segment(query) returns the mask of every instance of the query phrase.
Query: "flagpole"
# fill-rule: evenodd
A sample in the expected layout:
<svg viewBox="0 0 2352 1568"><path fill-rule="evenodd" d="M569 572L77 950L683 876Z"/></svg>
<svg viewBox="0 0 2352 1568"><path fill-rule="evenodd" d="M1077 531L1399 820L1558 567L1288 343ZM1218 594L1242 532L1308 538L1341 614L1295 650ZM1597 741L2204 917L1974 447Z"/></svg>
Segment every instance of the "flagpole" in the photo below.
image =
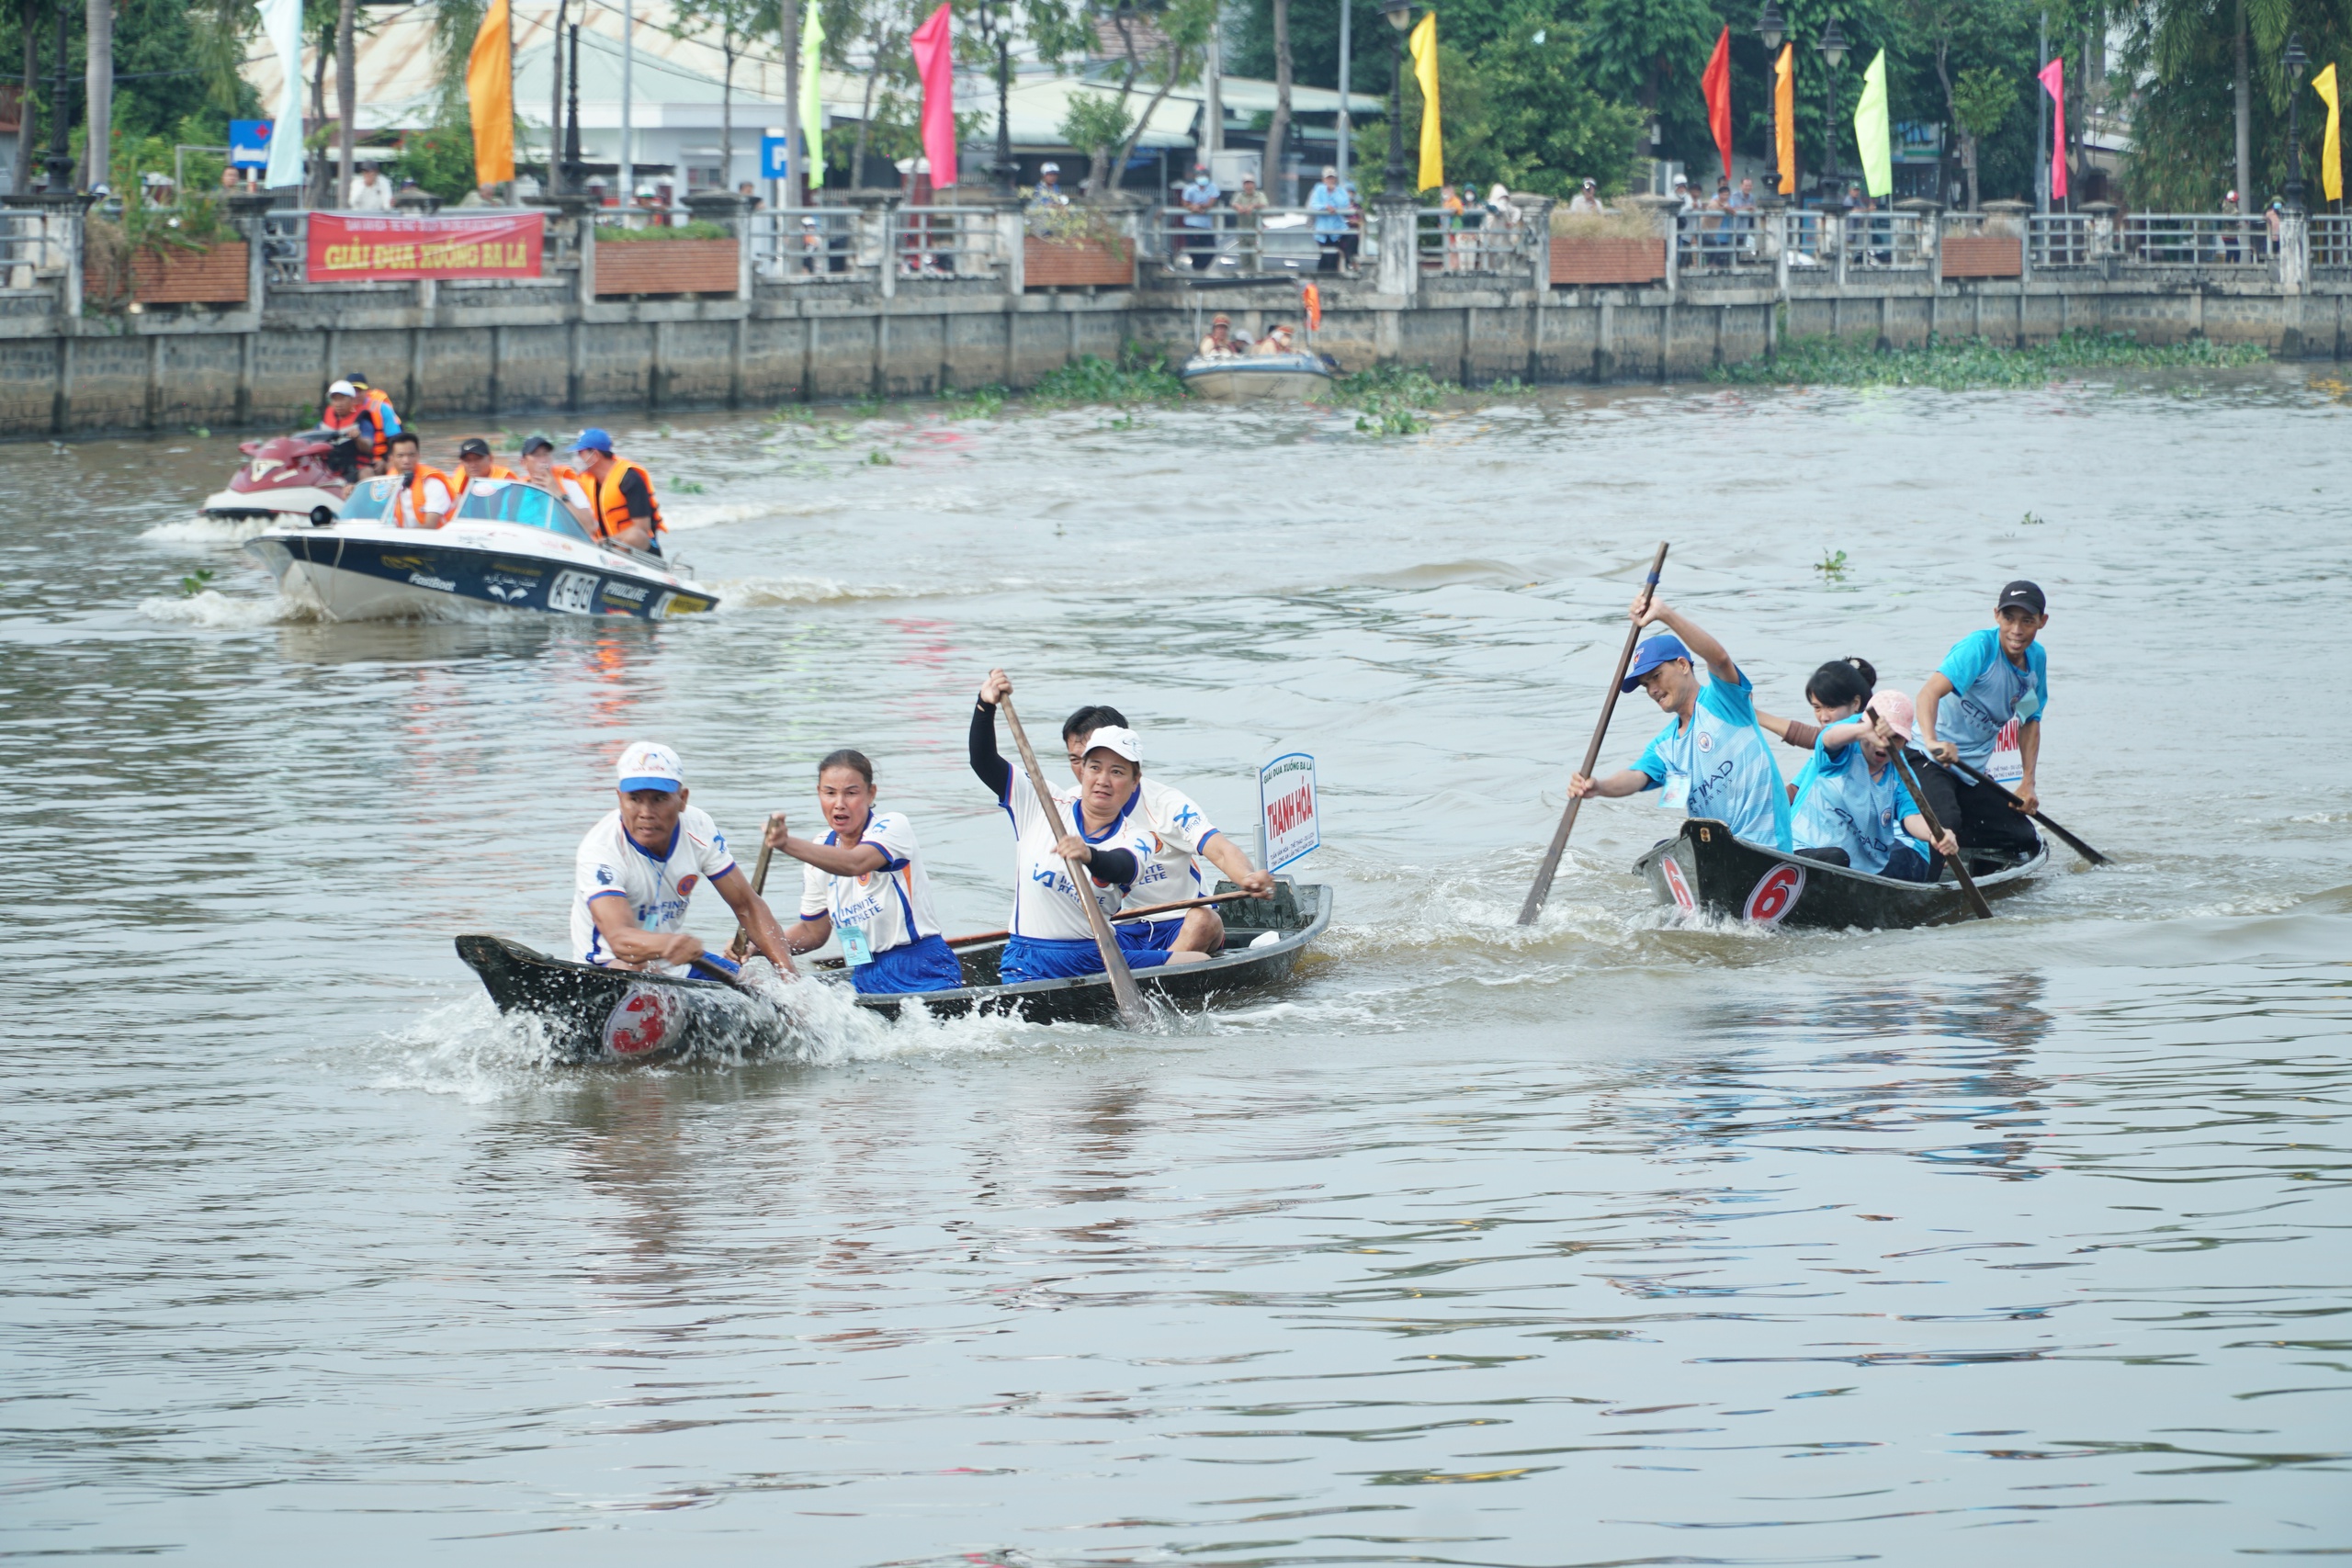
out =
<svg viewBox="0 0 2352 1568"><path fill-rule="evenodd" d="M635 184L633 155L633 101L634 15L633 0L623 0L624 31L622 65L621 141L618 164L618 205L625 215L633 201Z"/></svg>

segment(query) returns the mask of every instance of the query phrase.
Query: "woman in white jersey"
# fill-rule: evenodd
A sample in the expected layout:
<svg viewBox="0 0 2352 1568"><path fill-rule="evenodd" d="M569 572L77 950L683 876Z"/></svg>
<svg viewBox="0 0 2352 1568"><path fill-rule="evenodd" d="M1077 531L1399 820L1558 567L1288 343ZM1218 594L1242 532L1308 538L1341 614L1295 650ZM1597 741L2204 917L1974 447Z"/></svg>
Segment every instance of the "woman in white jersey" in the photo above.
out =
<svg viewBox="0 0 2352 1568"><path fill-rule="evenodd" d="M999 964L1004 983L1100 974L1104 966L1080 897L1092 897L1106 917L1116 913L1152 857L1152 837L1135 819L1141 770L1139 741L1124 727L1095 730L1080 764L1074 831L1065 835L1062 809L1045 803L1025 773L998 754L995 738L996 705L1012 691L1009 676L992 670L978 698L969 732L970 766L1009 815L1015 836L1015 886L1010 938ZM1201 961L1205 953L1134 950L1125 953L1131 969ZM1070 865L1083 867L1084 892L1071 882Z"/></svg>
<svg viewBox="0 0 2352 1568"><path fill-rule="evenodd" d="M901 994L959 988L964 983L959 963L944 942L932 903L927 874L911 822L900 812L876 812L872 763L855 750L840 750L821 760L817 770L820 810L829 827L821 838L808 840L790 835L783 812L770 816L764 843L806 864L799 922L786 938L793 953L808 952L838 934L854 989L864 994Z"/></svg>
<svg viewBox="0 0 2352 1568"><path fill-rule="evenodd" d="M1273 877L1253 867L1233 842L1217 829L1190 795L1160 778L1144 778L1138 785L1137 817L1153 840L1153 855L1129 896L1127 908L1134 909L1201 897L1206 893L1197 858L1204 858L1239 888L1263 899L1272 896ZM1224 924L1216 908L1202 908L1148 919L1124 921L1116 929L1123 950L1216 953L1224 945ZM1089 737L1099 728L1130 728L1121 711L1105 704L1080 707L1064 723L1062 732L1073 775L1082 777L1082 761ZM1056 792L1066 803L1076 792Z"/></svg>

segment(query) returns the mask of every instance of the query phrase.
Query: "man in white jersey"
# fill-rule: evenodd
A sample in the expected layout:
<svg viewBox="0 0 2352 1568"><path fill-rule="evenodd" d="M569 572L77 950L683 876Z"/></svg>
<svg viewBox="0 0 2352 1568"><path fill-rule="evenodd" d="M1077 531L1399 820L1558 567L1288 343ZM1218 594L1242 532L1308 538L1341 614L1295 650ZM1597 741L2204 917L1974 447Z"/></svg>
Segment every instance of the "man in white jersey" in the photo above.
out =
<svg viewBox="0 0 2352 1568"><path fill-rule="evenodd" d="M1623 797L1654 788L1662 790L1659 805L1687 818L1724 821L1736 838L1787 852L1792 849L1790 803L1776 763L1756 721L1751 683L1718 640L1655 596L1635 602L1630 614L1641 625L1663 623L1668 630L1641 643L1621 690L1629 693L1639 684L1671 717L1632 768L1598 781L1579 773L1571 776L1568 792L1575 796ZM1709 678L1702 683L1694 666L1703 661Z"/></svg>
<svg viewBox="0 0 2352 1568"><path fill-rule="evenodd" d="M1188 795L1157 776L1140 780L1136 811L1141 826L1151 835L1155 852L1128 896L1126 908L1133 909L1201 897L1207 892L1197 860L1204 857L1239 888L1260 898L1272 897L1274 882L1270 874L1252 868L1238 849L1215 827ZM1117 929L1123 949L1214 953L1223 946L1224 924L1216 909L1204 908L1152 919L1122 922ZM1088 736L1100 728L1129 728L1124 715L1109 705L1096 705L1080 708L1065 721L1062 733L1074 775L1080 775ZM1075 798L1058 790L1057 798Z"/></svg>
<svg viewBox="0 0 2352 1568"><path fill-rule="evenodd" d="M582 963L686 976L695 967L733 974L736 964L682 928L692 894L699 882L713 886L750 933L756 948L784 976L795 974L785 936L763 900L751 890L709 815L690 806L682 766L674 750L657 743L633 742L623 751L616 771L617 804L584 837L578 851L571 930L574 955Z"/></svg>

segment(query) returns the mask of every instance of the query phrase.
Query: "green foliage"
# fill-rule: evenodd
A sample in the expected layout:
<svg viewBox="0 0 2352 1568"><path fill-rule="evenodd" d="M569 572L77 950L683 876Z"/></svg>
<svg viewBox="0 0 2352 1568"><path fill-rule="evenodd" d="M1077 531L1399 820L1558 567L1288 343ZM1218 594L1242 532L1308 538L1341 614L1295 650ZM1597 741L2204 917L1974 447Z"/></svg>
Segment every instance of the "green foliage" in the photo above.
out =
<svg viewBox="0 0 2352 1568"><path fill-rule="evenodd" d="M2021 84L2012 73L1998 67L1973 67L1962 70L1954 80L1952 95L1954 110L1962 128L1981 139L1997 132L2018 105Z"/></svg>
<svg viewBox="0 0 2352 1568"><path fill-rule="evenodd" d="M2124 172L2124 196L2135 208L2161 211L2215 211L2224 191L2238 183L2234 159L2235 30L2244 15L2250 79L2251 189L2241 193L2249 213L2282 188L2285 178L2289 84L2278 62L2288 31L2298 32L2315 70L2335 60L2352 67L2352 13L2301 0L2249 0L2242 13L2235 0L2164 0L2123 13L2129 26L2114 74L2133 92L2132 150ZM2302 164L2313 200L2319 196L2315 170L2326 111L2306 79L2301 88Z"/></svg>
<svg viewBox="0 0 2352 1568"><path fill-rule="evenodd" d="M956 410L959 417L994 418L1001 414L1011 394L1005 387L994 384L968 389L944 389L939 395L939 400Z"/></svg>
<svg viewBox="0 0 2352 1568"><path fill-rule="evenodd" d="M1589 175L1611 193L1623 186L1644 119L1634 107L1607 100L1590 85L1572 25L1516 29L1479 48L1447 42L1442 30L1440 48L1441 107L1446 178L1482 190L1498 181L1513 189L1568 197ZM1354 156L1369 187L1385 164L1388 133L1384 118L1358 122ZM1416 168L1422 95L1409 73L1403 85L1408 167Z"/></svg>
<svg viewBox="0 0 2352 1568"><path fill-rule="evenodd" d="M1097 93L1075 92L1069 96L1067 112L1057 128L1057 134L1070 146L1089 155L1119 148L1134 127L1135 116L1120 98Z"/></svg>
<svg viewBox="0 0 2352 1568"><path fill-rule="evenodd" d="M404 137L400 156L392 161L386 171L396 186L404 179L413 179L421 188L448 203L456 203L475 188L475 164L470 120L458 117Z"/></svg>
<svg viewBox="0 0 2352 1568"><path fill-rule="evenodd" d="M1169 367L1164 351L1155 346L1131 342L1124 344L1115 361L1089 355L1069 362L1043 377L1030 394L1032 402L1046 407L1093 404L1123 405L1179 400L1185 394L1181 378Z"/></svg>
<svg viewBox="0 0 2352 1568"><path fill-rule="evenodd" d="M1360 410L1354 427L1360 433L1382 436L1415 434L1430 429L1430 423L1416 412L1434 408L1447 396L1461 391L1457 386L1435 379L1423 368L1391 364L1339 378L1336 389L1340 400Z"/></svg>
<svg viewBox="0 0 2352 1568"><path fill-rule="evenodd" d="M193 598L208 589L217 574L210 569L199 569L180 578L180 589L184 598Z"/></svg>
<svg viewBox="0 0 2352 1568"><path fill-rule="evenodd" d="M725 225L714 221L693 220L684 224L639 228L597 227L595 242L599 244L707 239L727 239L732 237Z"/></svg>
<svg viewBox="0 0 2352 1568"><path fill-rule="evenodd" d="M1848 561L1846 552L1840 549L1832 554L1826 554L1822 559L1815 563L1815 569L1834 581L1842 581L1848 570Z"/></svg>
<svg viewBox="0 0 2352 1568"><path fill-rule="evenodd" d="M1847 339L1808 338L1786 342L1775 357L1721 367L1710 372L1710 380L1738 385L1924 386L1946 390L2039 386L2076 372L2242 367L2266 360L2267 352L2252 344L2219 345L2202 338L2175 344L2146 344L2128 336L2086 333L2073 333L2025 349L2000 348L1983 339L1886 352Z"/></svg>

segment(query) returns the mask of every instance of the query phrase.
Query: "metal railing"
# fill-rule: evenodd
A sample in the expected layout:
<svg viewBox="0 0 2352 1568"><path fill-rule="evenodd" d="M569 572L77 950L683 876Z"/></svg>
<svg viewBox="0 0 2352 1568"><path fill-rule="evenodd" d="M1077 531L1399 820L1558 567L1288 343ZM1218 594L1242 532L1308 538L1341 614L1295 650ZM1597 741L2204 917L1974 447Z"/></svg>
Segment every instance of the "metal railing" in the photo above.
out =
<svg viewBox="0 0 2352 1568"><path fill-rule="evenodd" d="M18 277L18 268L28 274L61 272L68 265L73 251L73 231L81 220L77 214L62 212L52 215L34 209L0 210L0 279L9 287L33 287L30 276Z"/></svg>
<svg viewBox="0 0 2352 1568"><path fill-rule="evenodd" d="M1469 209L1456 214L1442 209L1420 209L1416 215L1416 254L1422 271L1444 274L1496 274L1523 269L1529 261L1531 232L1524 225L1509 222L1504 215L1480 209Z"/></svg>
<svg viewBox="0 0 2352 1568"><path fill-rule="evenodd" d="M1826 231L1821 212L1789 208L1779 214L1779 260L1790 270L1804 271L1836 267L1835 253L1826 248Z"/></svg>
<svg viewBox="0 0 2352 1568"><path fill-rule="evenodd" d="M2335 272L2352 270L2352 216L2316 213L2309 219L2308 239L2310 265L2313 271L2324 270Z"/></svg>
<svg viewBox="0 0 2352 1568"><path fill-rule="evenodd" d="M2121 219L2115 232L2116 247L2128 265L2202 269L2268 268L2276 245L2267 219L2260 215L2134 213Z"/></svg>
<svg viewBox="0 0 2352 1568"><path fill-rule="evenodd" d="M997 273L1003 265L997 212L989 209L924 206L892 209L888 213L888 245L889 263L899 276L927 277L985 277Z"/></svg>
<svg viewBox="0 0 2352 1568"><path fill-rule="evenodd" d="M870 278L878 260L877 248L869 239L859 210L842 207L765 209L744 218L743 241L750 248L754 277L761 281L796 283Z"/></svg>
<svg viewBox="0 0 2352 1568"><path fill-rule="evenodd" d="M1762 217L1752 210L1726 212L1702 209L1675 215L1676 267L1679 272L1735 271L1773 265L1765 246Z"/></svg>
<svg viewBox="0 0 2352 1568"><path fill-rule="evenodd" d="M1844 263L1849 273L1860 271L1926 270L1932 259L1932 238L1928 220L1917 212L1870 211L1846 213L1843 221Z"/></svg>
<svg viewBox="0 0 2352 1568"><path fill-rule="evenodd" d="M2096 231L2091 217L2082 214L2055 213L2030 215L2027 220L2027 254L2029 265L2036 271L2098 265L2104 240Z"/></svg>
<svg viewBox="0 0 2352 1568"><path fill-rule="evenodd" d="M1291 274L1337 269L1347 247L1317 239L1315 216L1303 208L1267 207L1242 214L1222 208L1197 216L1178 206L1148 211L1139 228L1139 254L1182 270L1227 274ZM1365 257L1373 253L1368 237L1354 247ZM1362 235L1362 230L1350 229L1350 237Z"/></svg>
<svg viewBox="0 0 2352 1568"><path fill-rule="evenodd" d="M307 281L307 212L297 210L271 210L263 216L261 239L266 287L300 284Z"/></svg>

